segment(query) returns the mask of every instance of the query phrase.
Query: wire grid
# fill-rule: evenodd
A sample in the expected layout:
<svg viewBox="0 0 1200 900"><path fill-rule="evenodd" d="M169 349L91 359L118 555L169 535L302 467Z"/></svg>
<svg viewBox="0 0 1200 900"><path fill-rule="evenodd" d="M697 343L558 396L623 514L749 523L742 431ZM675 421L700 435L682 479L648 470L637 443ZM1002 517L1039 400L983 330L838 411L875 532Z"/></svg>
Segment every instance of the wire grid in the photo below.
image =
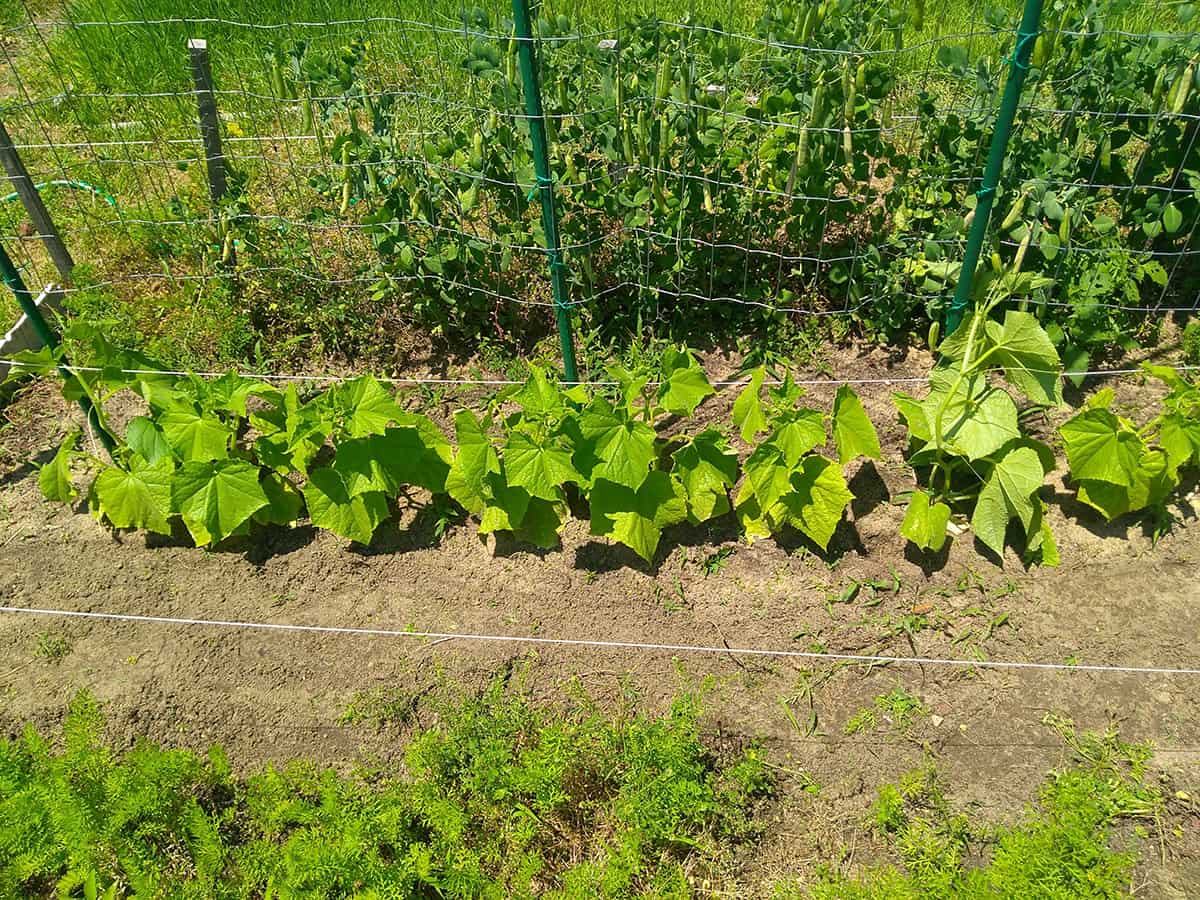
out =
<svg viewBox="0 0 1200 900"><path fill-rule="evenodd" d="M107 18L98 4L51 21L32 14L4 35L5 121L35 182L48 182L46 200L77 260L87 263L67 302L120 316L140 307L142 327L189 316L199 334L216 296L252 307L247 329L280 339L271 310L304 297L315 308L334 297L381 301L423 326L460 338L536 338L550 333L552 303L509 11L494 2L485 8L429 5L419 13L279 23L216 17ZM719 0L699 13L693 0L635 18L544 15L537 22L537 51L576 326L701 341L719 332L767 342L810 317L848 318L885 333L940 314L952 288L1016 26L971 8L966 21L944 0L916 23L916 5L842 5L817 29L804 25L811 4L766 4L760 16ZM994 261L1029 273L1018 300L1063 325L1067 344L1108 339L1196 307L1197 205L1199 90L1175 105L1172 92L1200 47L1200 37L1159 0L1138 30L1069 10L1042 23L1056 47L1027 86L995 214ZM222 208L212 209L185 46L190 37L208 38L226 156L238 177ZM35 286L55 277L15 202L0 211L0 235ZM221 350L199 346L186 359L203 362ZM236 249L236 268L222 264L228 246ZM116 197L114 207L87 186Z"/></svg>

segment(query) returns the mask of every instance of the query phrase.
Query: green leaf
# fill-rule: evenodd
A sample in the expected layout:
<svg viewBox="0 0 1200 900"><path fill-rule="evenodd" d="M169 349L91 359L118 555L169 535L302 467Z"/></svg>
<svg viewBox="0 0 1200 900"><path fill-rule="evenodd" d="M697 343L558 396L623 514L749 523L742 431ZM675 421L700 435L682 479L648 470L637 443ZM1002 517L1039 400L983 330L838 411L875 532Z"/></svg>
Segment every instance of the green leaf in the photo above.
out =
<svg viewBox="0 0 1200 900"><path fill-rule="evenodd" d="M206 413L199 413L190 405L177 403L165 409L158 420L166 440L179 458L184 462L204 462L228 459L229 442L232 434L228 426L217 417Z"/></svg>
<svg viewBox="0 0 1200 900"><path fill-rule="evenodd" d="M160 428L151 420L144 416L138 416L130 420L126 428L125 443L149 463L154 464L165 458L171 457L172 449Z"/></svg>
<svg viewBox="0 0 1200 900"><path fill-rule="evenodd" d="M570 453L551 438L537 441L523 431L515 431L510 434L504 450L503 461L508 483L513 486L524 488L532 496L551 501L560 499L562 485L568 482L578 482L583 479L572 463Z"/></svg>
<svg viewBox="0 0 1200 900"><path fill-rule="evenodd" d="M530 498L527 508L514 532L517 539L533 544L541 549L553 549L559 545L558 532L562 524L559 512L559 505L540 498Z"/></svg>
<svg viewBox="0 0 1200 900"><path fill-rule="evenodd" d="M628 546L648 562L652 562L664 527L683 521L687 515L687 502L681 485L666 473L656 470L650 474L636 492L624 485L600 479L596 481L589 498L591 510L591 533L600 536L608 536Z"/></svg>
<svg viewBox="0 0 1200 900"><path fill-rule="evenodd" d="M921 490L914 490L903 521L900 528L901 535L923 550L938 552L944 546L947 536L946 528L949 521L951 510L947 504L940 502L931 502L930 495Z"/></svg>
<svg viewBox="0 0 1200 900"><path fill-rule="evenodd" d="M752 452L743 465L744 478L735 504L740 506L753 495L762 511L766 511L775 505L784 494L791 490L790 477L795 467L788 466L781 450L769 441L765 441Z"/></svg>
<svg viewBox="0 0 1200 900"><path fill-rule="evenodd" d="M838 390L834 402L832 412L834 441L838 454L839 463L843 466L857 456L864 456L871 459L881 459L881 450L877 433L866 413L859 398L848 385L841 385Z"/></svg>
<svg viewBox="0 0 1200 900"><path fill-rule="evenodd" d="M481 516L479 533L486 534L496 531L516 531L520 526L528 509L532 499L527 491L522 488L509 485L501 472L489 474L486 478L487 488L487 500Z"/></svg>
<svg viewBox="0 0 1200 900"><path fill-rule="evenodd" d="M443 492L450 466L446 458L450 451L444 440L433 447L428 446L426 436L416 427L388 427L384 433L346 440L338 445L333 466L342 477L351 497L374 491L395 497L405 485L417 485L437 494Z"/></svg>
<svg viewBox="0 0 1200 900"><path fill-rule="evenodd" d="M576 460L587 459L589 464L577 466L580 471L587 471L589 479L603 478L636 489L641 485L658 456L655 446L655 431L646 424L630 417L626 411L616 409L603 398L596 398L580 418L579 427L584 443L576 454Z"/></svg>
<svg viewBox="0 0 1200 900"><path fill-rule="evenodd" d="M1124 486L1132 485L1140 461L1146 450L1144 443L1138 435L1124 426L1117 416L1102 407L1083 411L1059 427L1059 432L1064 442L1072 479L1076 481L1096 480Z"/></svg>
<svg viewBox="0 0 1200 900"><path fill-rule="evenodd" d="M1100 480L1083 480L1078 483L1078 496L1080 500L1098 510L1110 521L1124 514L1147 508L1159 508L1178 485L1177 475L1170 467L1165 453L1155 450L1148 450L1140 456L1137 468L1128 486Z"/></svg>
<svg viewBox="0 0 1200 900"><path fill-rule="evenodd" d="M376 529L388 516L387 498L382 492L369 492L354 496L350 495L341 476L333 468L323 467L313 470L303 491L310 518L315 526L328 530L344 538L364 545L369 544Z"/></svg>
<svg viewBox="0 0 1200 900"><path fill-rule="evenodd" d="M1008 381L1020 390L1034 403L1059 406L1062 402L1061 363L1056 350L1035 316L1026 312L1011 310L1006 313L1003 325L993 321L986 322L986 331L992 345L991 356L1004 371Z"/></svg>
<svg viewBox="0 0 1200 900"><path fill-rule="evenodd" d="M786 411L776 419L775 428L769 440L779 448L787 465L792 468L796 467L804 456L816 447L826 444L827 436L825 426L825 416L820 411L809 409L800 409Z"/></svg>
<svg viewBox="0 0 1200 900"><path fill-rule="evenodd" d="M791 475L792 491L784 495L781 501L787 509L787 520L825 550L843 516L845 509L853 498L839 467L835 462L819 455L806 457L800 470Z"/></svg>
<svg viewBox="0 0 1200 900"><path fill-rule="evenodd" d="M290 525L299 518L304 506L303 494L291 482L273 472L267 472L261 479L261 484L269 504L256 512L253 517L258 524Z"/></svg>
<svg viewBox="0 0 1200 900"><path fill-rule="evenodd" d="M563 396L556 383L552 381L545 370L537 366L530 366L530 374L526 382L514 397L515 402L521 406L526 416L539 419L555 418L561 414L564 408Z"/></svg>
<svg viewBox="0 0 1200 900"><path fill-rule="evenodd" d="M993 468L979 495L971 522L976 536L987 546L1002 556L1008 522L1015 517L1020 521L1028 537L1034 521L1037 493L1044 481L1044 471L1038 453L1030 447L1016 447L1003 455Z"/></svg>
<svg viewBox="0 0 1200 900"><path fill-rule="evenodd" d="M116 528L136 528L169 535L171 530L168 520L172 513L172 486L173 462L167 457L152 465L134 457L128 471L117 467L106 467L95 479L92 489L99 512Z"/></svg>
<svg viewBox="0 0 1200 900"><path fill-rule="evenodd" d="M176 472L171 485L171 504L179 512L198 547L220 542L249 520L254 513L268 504L268 499L260 483L258 467L242 461L223 460L187 462Z"/></svg>
<svg viewBox="0 0 1200 900"><path fill-rule="evenodd" d="M1158 442L1166 454L1168 465L1174 473L1180 468L1193 462L1200 454L1200 421L1185 416L1178 412L1171 412L1160 416Z"/></svg>
<svg viewBox="0 0 1200 900"><path fill-rule="evenodd" d="M911 396L900 392L894 392L893 401L908 429L910 441L916 441L923 444L932 441L932 429L927 420L922 402Z"/></svg>
<svg viewBox="0 0 1200 900"><path fill-rule="evenodd" d="M739 427L742 440L750 444L758 432L766 429L768 425L760 395L765 373L764 367L758 367L751 374L751 380L740 392L733 405L732 415L735 425Z"/></svg>
<svg viewBox="0 0 1200 900"><path fill-rule="evenodd" d="M700 403L715 392L700 364L690 352L669 347L663 355L663 381L658 390L659 401L667 412L677 415L691 415Z"/></svg>
<svg viewBox="0 0 1200 900"><path fill-rule="evenodd" d="M464 409L455 414L455 431L458 448L446 477L446 492L470 513L478 515L483 510L487 497L487 475L500 471L499 458L483 426L472 412Z"/></svg>
<svg viewBox="0 0 1200 900"><path fill-rule="evenodd" d="M72 481L70 465L81 432L76 429L66 435L52 460L40 468L38 475L38 482L41 493L48 500L69 504L79 495Z"/></svg>
<svg viewBox="0 0 1200 900"><path fill-rule="evenodd" d="M941 444L938 449L964 456L973 461L990 455L1010 441L1020 436L1015 403L1006 391L990 386L982 372L959 381L952 370L934 370L930 377L932 390L921 404L932 433L931 442L936 444L938 416L941 420Z"/></svg>
<svg viewBox="0 0 1200 900"><path fill-rule="evenodd" d="M349 435L356 438L383 433L389 424L400 419L404 414L393 398L390 392L372 376L364 375L336 386L329 394L329 400L343 417L344 427Z"/></svg>
<svg viewBox="0 0 1200 900"><path fill-rule="evenodd" d="M736 481L738 472L738 456L729 448L723 435L716 429L708 428L674 453L672 471L679 479L687 495L689 520L696 524L726 513L730 509L728 491Z"/></svg>

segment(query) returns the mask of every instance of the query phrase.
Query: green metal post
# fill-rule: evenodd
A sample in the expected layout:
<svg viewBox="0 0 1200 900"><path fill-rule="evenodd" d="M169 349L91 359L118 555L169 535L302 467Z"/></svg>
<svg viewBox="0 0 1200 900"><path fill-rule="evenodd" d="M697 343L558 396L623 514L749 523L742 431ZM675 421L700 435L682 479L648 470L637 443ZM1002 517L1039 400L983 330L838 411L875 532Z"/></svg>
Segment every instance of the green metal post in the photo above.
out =
<svg viewBox="0 0 1200 900"><path fill-rule="evenodd" d="M567 300L568 295L565 272L559 240L544 115L536 66L530 12L527 0L512 0L515 31L522 77L526 113L532 148L538 192L541 200L541 209L557 324L560 339L566 382L578 382L574 345Z"/></svg>
<svg viewBox="0 0 1200 900"><path fill-rule="evenodd" d="M1034 45L1039 31L1043 0L1026 0L1010 64L1010 73L1006 83L990 147L982 185L976 195L977 202L965 249L962 267L954 296L946 316L946 335L951 334L959 325L970 298L975 270L979 260L997 189L1001 176L1007 147Z"/></svg>
<svg viewBox="0 0 1200 900"><path fill-rule="evenodd" d="M52 349L58 347L59 343L58 337L49 326L4 247L0 244L0 277L13 292L19 305L44 345ZM100 420L99 415L86 391L78 401L102 444L111 456L117 445ZM70 365L64 357L60 361L59 370L64 380L69 381L75 377L66 366Z"/></svg>

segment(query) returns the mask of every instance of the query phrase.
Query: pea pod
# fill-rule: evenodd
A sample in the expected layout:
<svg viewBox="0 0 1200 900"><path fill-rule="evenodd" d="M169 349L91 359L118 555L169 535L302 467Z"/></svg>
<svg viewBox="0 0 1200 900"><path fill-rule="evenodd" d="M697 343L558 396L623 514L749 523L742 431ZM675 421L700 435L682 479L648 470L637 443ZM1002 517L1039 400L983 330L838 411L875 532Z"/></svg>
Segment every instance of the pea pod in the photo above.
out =
<svg viewBox="0 0 1200 900"><path fill-rule="evenodd" d="M1062 218L1059 225L1058 235L1061 243L1065 246L1069 243L1071 231L1071 211L1069 207L1064 207Z"/></svg>
<svg viewBox="0 0 1200 900"><path fill-rule="evenodd" d="M1106 170L1111 169L1112 159L1111 135L1105 134L1100 143L1100 164L1103 169Z"/></svg>
<svg viewBox="0 0 1200 900"><path fill-rule="evenodd" d="M1162 65L1158 70L1157 76L1155 80L1151 95L1151 108L1158 112L1161 108L1161 103L1166 93L1166 87L1167 65Z"/></svg>
<svg viewBox="0 0 1200 900"><path fill-rule="evenodd" d="M283 98L286 96L281 67L278 59L272 59L271 70L270 76L273 90L276 98Z"/></svg>
<svg viewBox="0 0 1200 900"><path fill-rule="evenodd" d="M222 247L222 255L221 260L223 264L227 264L232 260L234 245L234 236L232 231L227 231L225 235Z"/></svg>
<svg viewBox="0 0 1200 900"><path fill-rule="evenodd" d="M350 152L350 144L347 140L342 146L341 160L343 169L342 198L339 214L345 216L349 211L351 198L352 180L352 176L350 164L351 159Z"/></svg>
<svg viewBox="0 0 1200 900"><path fill-rule="evenodd" d="M1179 114L1183 112L1190 95L1195 74L1196 63L1194 58L1189 61L1177 83L1170 109L1173 114Z"/></svg>
<svg viewBox="0 0 1200 900"><path fill-rule="evenodd" d="M816 5L812 5L807 10L799 36L801 45L807 45L811 38L816 21L816 17L817 9Z"/></svg>
<svg viewBox="0 0 1200 900"><path fill-rule="evenodd" d="M711 187L711 183L706 177L703 182L703 205L706 212L711 215L715 214L715 208L712 195Z"/></svg>
<svg viewBox="0 0 1200 900"><path fill-rule="evenodd" d="M1015 226L1023 214L1028 195L1028 191L1022 191L1010 209L1000 226L1001 231L1005 232Z"/></svg>
<svg viewBox="0 0 1200 900"><path fill-rule="evenodd" d="M935 318L931 323L928 331L927 338L928 347L931 352L936 352L939 344L940 330L940 324Z"/></svg>

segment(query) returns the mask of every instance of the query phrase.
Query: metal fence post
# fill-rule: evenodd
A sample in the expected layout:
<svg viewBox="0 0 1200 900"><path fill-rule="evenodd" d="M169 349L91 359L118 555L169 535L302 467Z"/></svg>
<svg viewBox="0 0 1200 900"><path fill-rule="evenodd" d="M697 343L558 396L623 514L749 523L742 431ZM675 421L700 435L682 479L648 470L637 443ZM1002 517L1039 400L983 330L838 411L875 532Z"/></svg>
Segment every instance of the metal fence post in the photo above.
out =
<svg viewBox="0 0 1200 900"><path fill-rule="evenodd" d="M541 212L559 336L562 350L565 378L567 382L579 382L569 312L567 285L557 226L552 174L550 169L545 121L537 73L528 0L512 0L514 23L523 83L523 92L532 148L538 192L541 200Z"/></svg>
<svg viewBox="0 0 1200 900"><path fill-rule="evenodd" d="M0 121L0 159L16 194L18 195L63 281L68 283L74 266L74 262L53 221L35 184L29 175L2 121Z"/></svg>
<svg viewBox="0 0 1200 900"><path fill-rule="evenodd" d="M187 44L197 103L211 199L219 217L221 204L228 189L226 160L223 152L208 49L206 39L191 38ZM232 267L236 261L231 245L225 255L225 262ZM223 235L223 228L218 232Z"/></svg>
<svg viewBox="0 0 1200 900"><path fill-rule="evenodd" d="M18 303L37 335L45 346L53 349L59 347L59 338L47 323L15 266L2 245L0 245L0 278L13 292ZM92 402L90 395L85 388L78 401L98 438L110 455L115 451L117 444L100 419L99 412ZM68 382L76 377L70 372L68 360L61 356L59 364L60 375Z"/></svg>
<svg viewBox="0 0 1200 900"><path fill-rule="evenodd" d="M1030 59L1039 31L1043 0L1026 0L1010 63L1010 72L1005 87L992 137L982 185L976 194L977 202L964 253L963 261L954 296L946 316L946 335L953 333L962 320L964 311L970 299L974 275L980 256L1003 167L1007 147L1025 79L1030 66Z"/></svg>

